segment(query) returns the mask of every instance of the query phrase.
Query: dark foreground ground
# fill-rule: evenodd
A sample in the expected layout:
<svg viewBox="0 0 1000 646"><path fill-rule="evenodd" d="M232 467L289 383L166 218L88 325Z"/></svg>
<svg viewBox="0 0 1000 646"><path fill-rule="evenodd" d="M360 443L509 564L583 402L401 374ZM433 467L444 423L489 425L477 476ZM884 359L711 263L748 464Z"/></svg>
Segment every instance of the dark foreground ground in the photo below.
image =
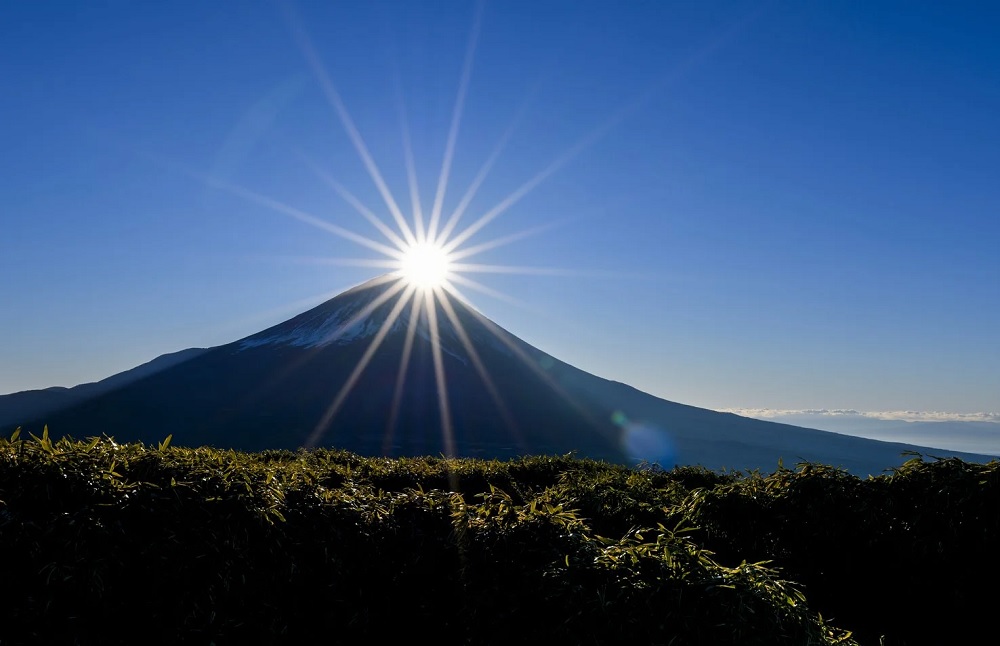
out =
<svg viewBox="0 0 1000 646"><path fill-rule="evenodd" d="M568 457L531 457L504 462L434 458L367 458L336 451L246 453L118 443L108 439L53 442L47 437L0 441L0 644L258 643L349 643L399 633L433 636L440 643L659 644L931 644L973 642L992 631L1000 548L1000 465L916 459L883 476L863 480L824 465L806 464L768 474L719 473L697 468L636 469Z"/></svg>

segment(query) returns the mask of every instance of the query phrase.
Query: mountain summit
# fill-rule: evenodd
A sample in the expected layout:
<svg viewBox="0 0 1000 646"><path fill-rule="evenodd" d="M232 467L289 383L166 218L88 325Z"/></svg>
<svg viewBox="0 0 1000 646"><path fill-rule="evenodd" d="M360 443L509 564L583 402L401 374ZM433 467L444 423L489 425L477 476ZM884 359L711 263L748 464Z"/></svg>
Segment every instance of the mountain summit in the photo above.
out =
<svg viewBox="0 0 1000 646"><path fill-rule="evenodd" d="M165 362L163 369L136 371L135 379L122 379L86 398L62 399L30 420L4 418L3 401L25 393L0 397L0 425L37 430L46 422L53 434L79 437L107 434L121 441L155 442L172 433L175 443L192 446L205 444L248 450L335 447L370 455L451 455L502 459L524 454L576 452L580 456L625 463L698 464L713 468L774 470L780 458L788 465L804 459L841 466L859 474L876 473L902 462L901 453L914 447L751 419L670 402L577 369L520 340L453 296L408 287L398 280L383 276L351 289L287 321L232 343L190 354L181 362Z"/></svg>

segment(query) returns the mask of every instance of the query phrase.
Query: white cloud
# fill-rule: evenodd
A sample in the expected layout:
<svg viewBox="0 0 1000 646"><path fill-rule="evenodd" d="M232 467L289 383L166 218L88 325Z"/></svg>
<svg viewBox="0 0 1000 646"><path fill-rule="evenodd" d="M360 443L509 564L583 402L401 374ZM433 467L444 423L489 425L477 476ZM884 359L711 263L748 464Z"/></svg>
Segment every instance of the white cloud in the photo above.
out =
<svg viewBox="0 0 1000 646"><path fill-rule="evenodd" d="M729 408L717 410L743 416L761 419L777 419L795 416L813 416L829 418L868 419L915 422L990 422L1000 424L1000 412L983 412L961 413L937 411L860 411L852 409L801 409Z"/></svg>

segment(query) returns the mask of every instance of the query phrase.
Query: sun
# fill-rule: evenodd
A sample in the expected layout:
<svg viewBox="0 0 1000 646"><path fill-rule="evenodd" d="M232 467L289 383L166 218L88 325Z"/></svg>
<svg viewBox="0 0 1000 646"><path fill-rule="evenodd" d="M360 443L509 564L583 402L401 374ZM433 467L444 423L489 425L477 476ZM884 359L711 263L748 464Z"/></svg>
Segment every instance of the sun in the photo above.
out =
<svg viewBox="0 0 1000 646"><path fill-rule="evenodd" d="M425 241L412 244L405 249L399 262L399 275L411 285L419 289L429 290L444 286L449 277L451 268L450 254L445 251L443 245Z"/></svg>
<svg viewBox="0 0 1000 646"><path fill-rule="evenodd" d="M520 113L508 127L453 208L445 202L484 4L478 1L435 191L429 205L422 202L415 157L402 93L397 102L410 204L401 204L395 197L300 20L295 15L288 15L299 46L383 202L384 209L367 205L319 164L304 154L299 155L315 174L382 235L375 238L240 186L209 176L207 183L362 246L377 257L351 258L317 258L317 262L375 268L385 272L371 281L389 286L330 333L333 339L368 321L373 313L388 311L356 365L316 425L305 446L318 446L361 376L400 320L406 325L383 452L388 453L403 394L418 328L428 332L440 423L445 455L455 456L456 443L450 409L441 329L449 330L449 337L460 343L500 411L506 410L503 400L466 329L455 303L465 304L461 311L478 320L543 380L551 377L529 356L477 312L463 291L467 289L516 304L512 299L468 276L483 273L512 274L565 274L566 270L477 262L476 256L550 228L546 224L485 240L474 237L622 119L617 115L574 145L487 209L473 199L516 129ZM473 221L462 222L463 214L481 209Z"/></svg>

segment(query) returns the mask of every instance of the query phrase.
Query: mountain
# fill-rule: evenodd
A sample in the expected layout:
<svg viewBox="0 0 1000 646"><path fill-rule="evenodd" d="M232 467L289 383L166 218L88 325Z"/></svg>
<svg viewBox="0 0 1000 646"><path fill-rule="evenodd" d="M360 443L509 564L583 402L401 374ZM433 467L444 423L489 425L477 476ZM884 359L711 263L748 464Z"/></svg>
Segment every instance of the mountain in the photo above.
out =
<svg viewBox="0 0 1000 646"><path fill-rule="evenodd" d="M16 425L22 421L35 419L53 414L75 404L108 392L144 377L184 362L206 351L202 348L192 348L176 352L165 354L139 366L116 374L97 382L81 384L70 388L56 386L43 389L23 391L0 396L0 428Z"/></svg>
<svg viewBox="0 0 1000 646"><path fill-rule="evenodd" d="M304 446L331 446L369 455L448 455L503 458L532 453L566 453L624 463L645 460L662 464L699 464L711 468L774 470L780 458L789 466L803 459L842 466L860 474L876 474L903 461L901 453L921 447L877 441L720 413L667 401L579 370L520 340L454 297L435 300L386 276L355 287L287 321L227 345L193 352L189 358L31 418L25 429L36 432L46 423L54 435L110 435L121 441L158 442L171 433L180 445L210 445L248 450L293 449ZM967 459L983 460L987 457L947 452Z"/></svg>

